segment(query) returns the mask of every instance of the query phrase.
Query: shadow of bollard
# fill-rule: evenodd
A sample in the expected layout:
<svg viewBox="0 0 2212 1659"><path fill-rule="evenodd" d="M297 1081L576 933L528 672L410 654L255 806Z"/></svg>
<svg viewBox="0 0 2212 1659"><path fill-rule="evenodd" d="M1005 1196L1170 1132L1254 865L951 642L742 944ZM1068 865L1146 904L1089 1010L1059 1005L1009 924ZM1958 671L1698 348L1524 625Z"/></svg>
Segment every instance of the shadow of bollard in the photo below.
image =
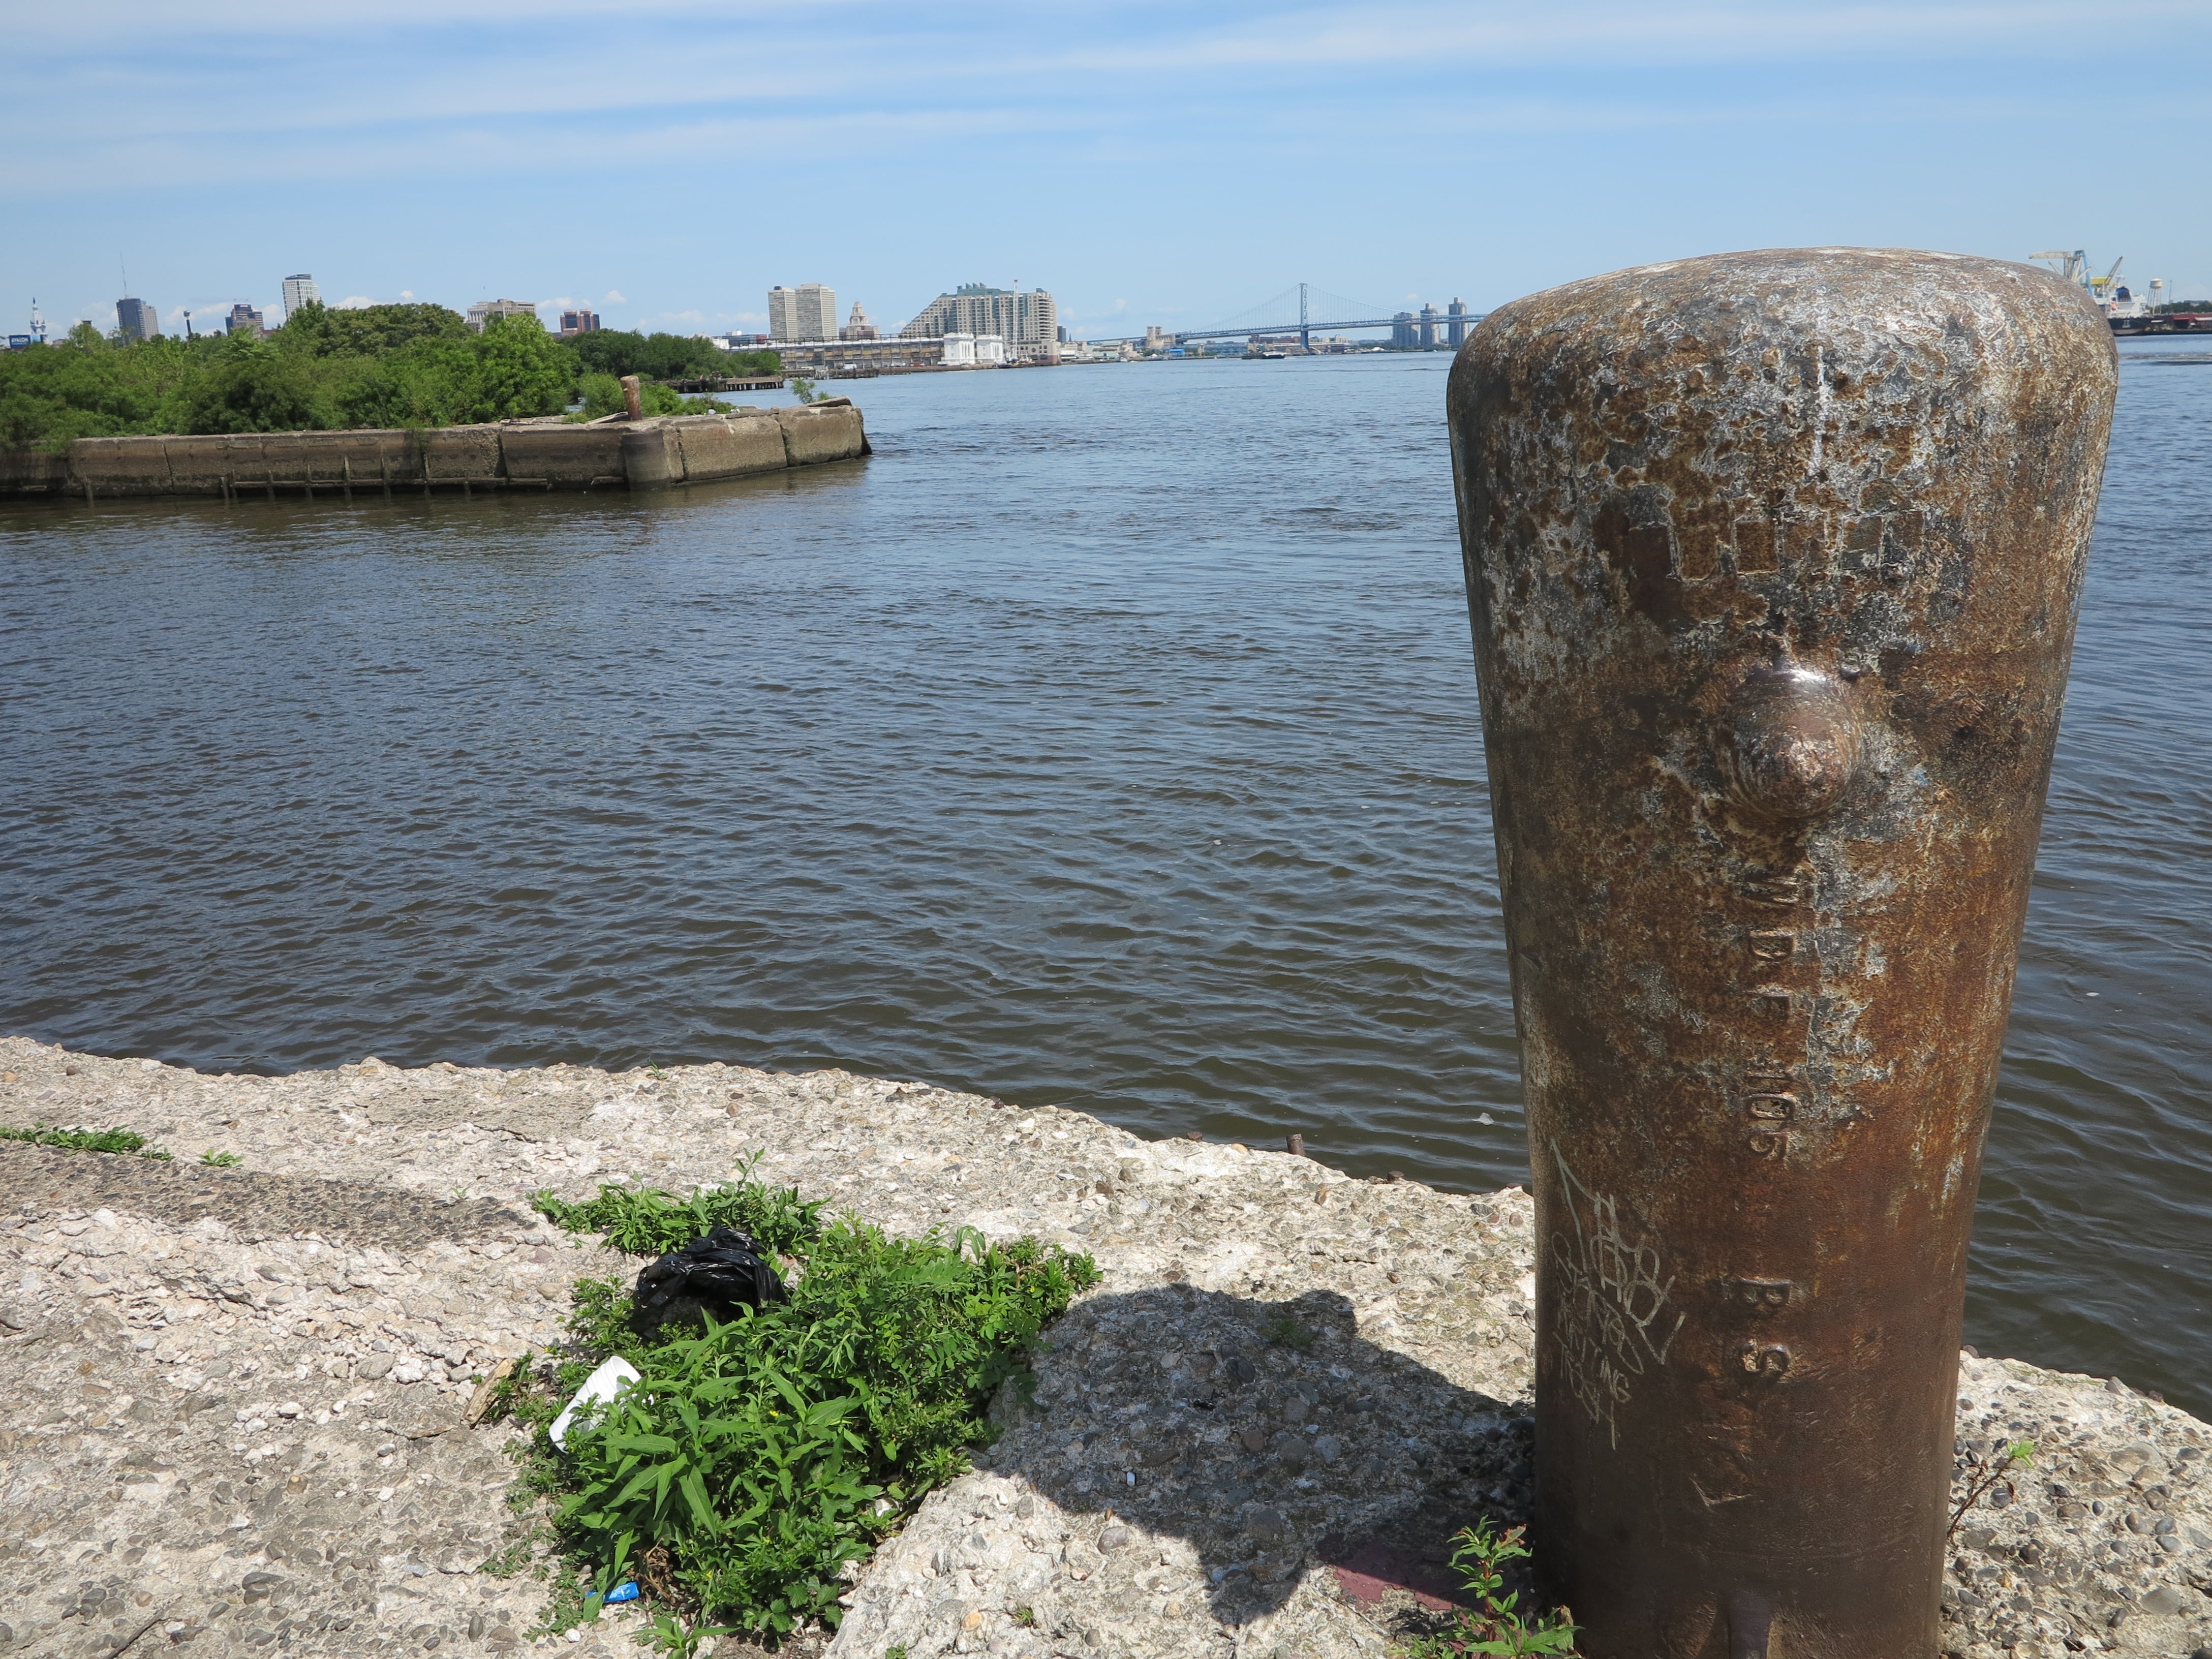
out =
<svg viewBox="0 0 2212 1659"><path fill-rule="evenodd" d="M1010 1382L994 1407L1004 1437L977 1460L981 1488L939 1495L949 1504L981 1505L966 1526L925 1512L888 1562L873 1569L835 1651L871 1655L905 1640L912 1659L949 1652L1211 1652L1266 1626L1293 1601L1316 1598L1379 1640L1386 1631L1418 1632L1458 1600L1448 1559L1451 1534L1487 1515L1506 1526L1526 1522L1531 1497L1527 1407L1457 1384L1416 1360L1360 1337L1351 1301L1328 1290L1272 1301L1172 1283L1083 1301L1050 1332L1032 1391ZM1035 1619L990 1644L979 1634L964 1648L963 1622L1009 1598Z"/></svg>

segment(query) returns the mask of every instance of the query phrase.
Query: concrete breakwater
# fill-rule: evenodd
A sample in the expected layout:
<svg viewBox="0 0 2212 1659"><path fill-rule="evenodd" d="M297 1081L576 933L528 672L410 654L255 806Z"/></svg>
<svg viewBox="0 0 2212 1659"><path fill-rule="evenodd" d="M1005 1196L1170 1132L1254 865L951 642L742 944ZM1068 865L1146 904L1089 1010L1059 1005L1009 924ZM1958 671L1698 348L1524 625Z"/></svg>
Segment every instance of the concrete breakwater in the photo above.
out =
<svg viewBox="0 0 2212 1659"><path fill-rule="evenodd" d="M860 410L841 398L802 406L743 409L716 414L572 423L552 418L433 428L76 439L61 454L0 450L0 497L98 500L176 495L274 499L281 495L348 499L357 494L429 493L433 490L647 489L711 482L866 456L870 453Z"/></svg>
<svg viewBox="0 0 2212 1659"><path fill-rule="evenodd" d="M504 1652L531 1646L547 1587L482 1571L515 1537L503 1428L466 1421L472 1377L525 1346L551 1342L578 1279L635 1273L637 1264L543 1224L523 1200L541 1186L573 1199L626 1177L688 1192L760 1151L759 1175L907 1234L952 1224L1046 1238L1093 1253L1105 1276L1048 1334L1030 1400L1006 1389L995 1409L1004 1436L884 1546L854 1584L831 1659L991 1653L1005 1659L1383 1659L1419 1603L1450 1589L1443 1540L1476 1516L1526 1519L1531 1469L1533 1206L1517 1188L1474 1196L1348 1177L1320 1160L1236 1146L1140 1139L1085 1115L832 1071L790 1076L714 1064L610 1073L585 1067L400 1069L374 1061L277 1079L222 1076L0 1039L0 1125L128 1123L171 1150L174 1164L0 1143L0 1354L12 1408L0 1425L0 1558L9 1568L0 1654L185 1650L195 1655ZM2212 1639L2212 1428L2122 1383L1966 1356L1955 1419L1962 1449L2033 1439L2036 1456L1964 1516L1946 1560L1944 1651L1969 1659L2102 1654L2183 1659ZM580 1659L635 1653L631 1611L557 1644Z"/></svg>

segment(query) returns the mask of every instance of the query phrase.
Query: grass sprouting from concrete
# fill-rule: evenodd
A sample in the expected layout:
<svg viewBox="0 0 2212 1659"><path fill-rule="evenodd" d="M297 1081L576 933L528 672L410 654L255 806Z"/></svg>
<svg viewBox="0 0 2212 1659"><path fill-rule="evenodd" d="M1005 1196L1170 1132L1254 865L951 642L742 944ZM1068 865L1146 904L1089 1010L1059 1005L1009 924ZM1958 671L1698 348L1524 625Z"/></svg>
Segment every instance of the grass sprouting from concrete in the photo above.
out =
<svg viewBox="0 0 2212 1659"><path fill-rule="evenodd" d="M620 1279L580 1281L562 1352L535 1358L501 1385L497 1408L531 1427L517 1500L538 1508L557 1589L549 1628L596 1617L605 1595L628 1581L641 1585L658 1646L686 1654L709 1634L737 1631L775 1642L812 1620L834 1627L856 1567L994 1432L985 1415L994 1389L1024 1372L1037 1334L1100 1274L1091 1259L1029 1239L994 1245L974 1230L898 1239L849 1215L823 1222L820 1204L746 1180L680 1200L646 1188L608 1187L584 1205L538 1197L538 1207L568 1230L600 1232L625 1254L649 1257L688 1243L717 1224L741 1227L783 1257L789 1299L732 1319L641 1329ZM592 1368L617 1353L641 1374L601 1415L557 1449L544 1431Z"/></svg>
<svg viewBox="0 0 2212 1659"><path fill-rule="evenodd" d="M172 1153L150 1144L145 1137L122 1127L103 1129L67 1128L42 1126L29 1129L0 1127L0 1139L64 1149L130 1155L158 1161L172 1161Z"/></svg>

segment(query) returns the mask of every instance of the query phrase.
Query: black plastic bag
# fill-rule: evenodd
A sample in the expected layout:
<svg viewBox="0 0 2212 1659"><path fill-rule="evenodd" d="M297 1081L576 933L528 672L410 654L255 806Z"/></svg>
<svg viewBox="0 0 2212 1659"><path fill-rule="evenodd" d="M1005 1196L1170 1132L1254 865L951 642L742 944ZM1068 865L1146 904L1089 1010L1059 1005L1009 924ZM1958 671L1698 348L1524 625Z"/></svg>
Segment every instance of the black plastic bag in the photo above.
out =
<svg viewBox="0 0 2212 1659"><path fill-rule="evenodd" d="M672 1321L693 1321L704 1310L725 1322L736 1317L739 1304L757 1310L787 1298L787 1291L774 1266L772 1254L749 1236L727 1226L717 1225L706 1236L664 1255L640 1272L634 1299L639 1322L650 1328Z"/></svg>

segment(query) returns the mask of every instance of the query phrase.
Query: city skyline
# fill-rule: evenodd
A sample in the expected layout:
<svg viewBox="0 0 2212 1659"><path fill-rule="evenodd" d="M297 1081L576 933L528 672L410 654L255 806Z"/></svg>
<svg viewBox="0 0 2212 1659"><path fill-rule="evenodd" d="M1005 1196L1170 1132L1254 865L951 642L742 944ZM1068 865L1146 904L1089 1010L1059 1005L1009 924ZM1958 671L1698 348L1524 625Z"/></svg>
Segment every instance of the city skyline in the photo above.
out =
<svg viewBox="0 0 2212 1659"><path fill-rule="evenodd" d="M118 293L153 298L166 331L241 301L278 315L284 273L316 271L328 302L435 301L458 310L501 294L600 312L609 327L764 333L766 289L811 268L902 326L953 271L1054 292L1071 331L1091 336L1212 325L1304 278L1395 312L1462 295L1474 311L1577 276L1717 249L1827 242L1931 246L2011 258L2075 246L2182 299L2212 295L2212 228L2174 206L2174 172L2211 137L2212 14L2195 0L2115 0L2085 29L2079 9L2033 0L1838 3L1602 0L1555 14L1499 3L1072 8L1040 15L1011 46L997 13L955 3L920 21L871 0L826 13L657 0L611 32L573 29L577 0L447 9L402 0L371 17L225 0L186 19L137 7L126 30L104 8L49 9L23 21L3 67L12 234L0 240L0 323L14 328L34 294L59 331L80 316L105 323ZM733 158L748 205L737 216L701 212L693 155ZM744 88L670 99L647 66L678 54L693 84ZM961 211L948 181L987 177L1011 211ZM579 191L620 202L615 222L579 228ZM198 188L209 177L249 181L235 191Z"/></svg>

